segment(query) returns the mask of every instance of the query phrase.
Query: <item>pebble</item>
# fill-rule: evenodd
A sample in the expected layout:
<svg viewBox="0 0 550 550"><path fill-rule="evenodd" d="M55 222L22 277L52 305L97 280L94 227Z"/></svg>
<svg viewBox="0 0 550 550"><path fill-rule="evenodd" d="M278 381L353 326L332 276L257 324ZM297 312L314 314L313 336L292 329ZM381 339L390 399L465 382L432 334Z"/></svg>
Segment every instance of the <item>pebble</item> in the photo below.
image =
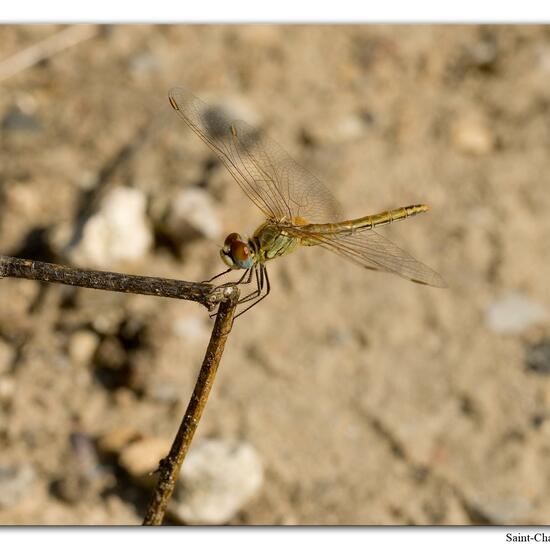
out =
<svg viewBox="0 0 550 550"><path fill-rule="evenodd" d="M24 112L17 107L14 107L6 113L1 124L2 130L7 131L32 132L37 132L41 129L38 121L35 117Z"/></svg>
<svg viewBox="0 0 550 550"><path fill-rule="evenodd" d="M521 294L517 293L509 293L491 304L486 311L486 325L493 331L497 333L519 333L547 318L547 312L544 307Z"/></svg>
<svg viewBox="0 0 550 550"><path fill-rule="evenodd" d="M487 70L493 68L498 58L498 51L497 44L491 40L482 40L472 45L468 50L469 63L473 66L483 70Z"/></svg>
<svg viewBox="0 0 550 550"><path fill-rule="evenodd" d="M479 156L485 155L489 153L495 148L496 142L495 137L490 128L484 122L477 118L469 117L458 119L452 126L451 133L451 139L454 146L457 150L465 154Z"/></svg>
<svg viewBox="0 0 550 550"><path fill-rule="evenodd" d="M68 352L72 361L79 364L86 364L90 363L95 353L99 343L99 339L98 335L91 331L85 330L79 330L74 333L69 340Z"/></svg>
<svg viewBox="0 0 550 550"><path fill-rule="evenodd" d="M68 251L69 259L76 264L106 268L111 267L119 262L128 261L136 261L143 257L149 250L153 242L153 235L146 214L146 195L139 190L126 187L119 187L112 190L103 200L97 212L88 219L83 228L81 239Z"/></svg>
<svg viewBox="0 0 550 550"><path fill-rule="evenodd" d="M496 525L513 524L524 524L529 523L529 516L533 510L533 504L525 498L518 496L505 496L497 497L485 496L476 503L475 507L478 512L492 524Z"/></svg>
<svg viewBox="0 0 550 550"><path fill-rule="evenodd" d="M154 73L158 73L161 68L161 65L157 57L149 53L140 53L130 58L128 64L131 72L138 76L147 76Z"/></svg>
<svg viewBox="0 0 550 550"><path fill-rule="evenodd" d="M72 432L69 439L69 448L63 460L63 475L55 480L50 488L57 497L69 503L76 503L89 499L106 487L110 478L100 463L96 447L91 436L84 432Z"/></svg>
<svg viewBox="0 0 550 550"><path fill-rule="evenodd" d="M173 331L176 336L188 342L203 342L209 338L211 332L211 328L206 323L204 319L194 316L189 316L185 317L180 317L174 320L173 325Z"/></svg>
<svg viewBox="0 0 550 550"><path fill-rule="evenodd" d="M263 483L263 468L259 455L251 445L245 442L230 442L213 439L199 441L191 448L183 466L169 511L174 520L187 524L227 524L241 508L253 497L257 494Z"/></svg>
<svg viewBox="0 0 550 550"><path fill-rule="evenodd" d="M158 437L147 437L125 446L119 456L119 464L135 481L141 485L148 486L154 485L155 479L150 475L156 471L159 465L160 460L168 454L171 446L171 441Z"/></svg>
<svg viewBox="0 0 550 550"><path fill-rule="evenodd" d="M119 455L125 447L132 442L140 438L140 435L137 429L131 426L120 426L113 429L100 436L97 442L97 446L100 452L106 454Z"/></svg>
<svg viewBox="0 0 550 550"><path fill-rule="evenodd" d="M14 377L5 375L7 376L0 376L0 403L8 403L13 397L15 393L16 385Z"/></svg>
<svg viewBox="0 0 550 550"><path fill-rule="evenodd" d="M171 205L167 218L166 228L176 242L181 242L187 240L191 234L198 234L207 238L215 240L220 239L222 231L222 226L220 218L215 208L210 195L201 189L197 188L190 188L182 191L177 195Z"/></svg>
<svg viewBox="0 0 550 550"><path fill-rule="evenodd" d="M529 346L526 350L526 356L525 360L527 368L539 374L550 375L550 340L545 340L534 345Z"/></svg>
<svg viewBox="0 0 550 550"><path fill-rule="evenodd" d="M16 353L14 349L10 345L4 341L0 339L0 374L7 373L10 369L15 358Z"/></svg>
<svg viewBox="0 0 550 550"><path fill-rule="evenodd" d="M15 506L29 491L36 476L33 468L29 465L6 465L4 464L0 466L0 508L6 508Z"/></svg>
<svg viewBox="0 0 550 550"><path fill-rule="evenodd" d="M335 127L335 133L338 138L342 140L351 140L360 138L365 134L366 124L358 115L349 114L349 115L339 120Z"/></svg>

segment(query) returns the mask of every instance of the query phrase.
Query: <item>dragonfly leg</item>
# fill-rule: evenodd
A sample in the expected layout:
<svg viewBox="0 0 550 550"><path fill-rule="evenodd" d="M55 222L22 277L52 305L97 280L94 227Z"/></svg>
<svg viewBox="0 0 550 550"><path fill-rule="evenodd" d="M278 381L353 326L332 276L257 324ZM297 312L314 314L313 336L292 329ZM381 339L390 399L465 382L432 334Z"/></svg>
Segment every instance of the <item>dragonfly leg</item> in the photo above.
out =
<svg viewBox="0 0 550 550"><path fill-rule="evenodd" d="M217 288L221 288L229 286L244 284L248 284L252 281L253 272L256 272L256 266L247 270L246 270L239 280L235 282L229 282L218 286ZM242 300L239 300L239 304L245 301L249 298L248 297L256 293L258 291L255 291L249 295ZM209 317L212 318L217 315L217 311L209 314ZM220 274L221 275L227 273L227 271Z"/></svg>
<svg viewBox="0 0 550 550"><path fill-rule="evenodd" d="M231 268L228 269L218 274L207 280L201 281L202 285L203 284L209 283L218 278L226 274L231 271Z"/></svg>
<svg viewBox="0 0 550 550"><path fill-rule="evenodd" d="M248 284L250 283L252 279L253 271L255 271L255 269L251 268L248 271L247 269L241 278L240 278L238 282L234 283L236 285L244 284ZM244 280L247 275L248 275L247 279L245 282Z"/></svg>
<svg viewBox="0 0 550 550"><path fill-rule="evenodd" d="M269 280L265 266L262 264L260 264L260 278L262 282L262 288L263 286L263 279L265 276L265 281L266 289L265 293L258 298L250 305L243 310L238 313L234 318L235 319L243 314L250 309L256 305L262 300L268 296L270 292L270 285Z"/></svg>
<svg viewBox="0 0 550 550"><path fill-rule="evenodd" d="M256 298L260 295L264 285L262 273L260 269L260 276L258 273L258 266L255 266L254 272L256 279L257 289L252 292L246 296L239 300L239 304L247 302Z"/></svg>
<svg viewBox="0 0 550 550"><path fill-rule="evenodd" d="M246 270L245 271L238 281L224 283L220 285L218 286L224 288L222 287L234 286L244 284L248 284L251 282L253 273L252 274L253 268L250 268ZM226 273L228 272L223 272Z"/></svg>

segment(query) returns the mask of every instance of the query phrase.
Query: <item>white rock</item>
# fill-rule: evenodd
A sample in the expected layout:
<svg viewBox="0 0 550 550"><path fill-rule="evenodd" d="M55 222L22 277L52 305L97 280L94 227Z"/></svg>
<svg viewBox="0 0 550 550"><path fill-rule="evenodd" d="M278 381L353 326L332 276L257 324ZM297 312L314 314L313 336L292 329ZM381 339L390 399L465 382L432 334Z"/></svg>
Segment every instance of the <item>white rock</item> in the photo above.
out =
<svg viewBox="0 0 550 550"><path fill-rule="evenodd" d="M159 461L167 455L170 449L171 443L169 440L158 437L149 437L129 444L123 448L119 456L119 463L126 471L131 476L139 483L146 485L153 484L155 480L150 474L156 471L159 465Z"/></svg>
<svg viewBox="0 0 550 550"><path fill-rule="evenodd" d="M365 125L361 119L357 115L349 114L349 115L339 120L335 128L335 132L338 137L343 140L350 140L359 138L365 134Z"/></svg>
<svg viewBox="0 0 550 550"><path fill-rule="evenodd" d="M120 454L124 448L135 440L139 440L140 436L139 431L132 426L120 426L112 429L101 435L97 442L98 448L101 452L108 454Z"/></svg>
<svg viewBox="0 0 550 550"><path fill-rule="evenodd" d="M119 187L111 191L103 200L97 212L88 219L83 228L81 240L73 247L68 252L71 261L80 265L95 266L106 268L110 267L121 261L136 261L145 255L151 247L153 240L152 232L146 217L146 197L140 190L123 187Z"/></svg>
<svg viewBox="0 0 550 550"><path fill-rule="evenodd" d="M34 469L30 465L24 464L19 466L2 464L0 467L0 508L9 508L13 507L26 496L29 494L36 476Z"/></svg>
<svg viewBox="0 0 550 550"><path fill-rule="evenodd" d="M518 333L546 319L547 317L547 312L543 306L518 293L509 293L493 303L486 309L486 323L489 328L495 332L502 333Z"/></svg>
<svg viewBox="0 0 550 550"><path fill-rule="evenodd" d="M72 335L69 341L68 352L71 359L74 363L86 364L90 362L99 344L99 337L94 332L87 330L79 330Z"/></svg>
<svg viewBox="0 0 550 550"><path fill-rule="evenodd" d="M210 439L197 442L191 449L184 463L172 503L169 508L171 515L177 520L187 524L224 524L230 521L235 515L259 490L263 482L263 467L258 454L251 445L245 442L232 442Z"/></svg>
<svg viewBox="0 0 550 550"><path fill-rule="evenodd" d="M524 524L529 523L530 516L534 509L533 503L527 499L518 495L506 496L495 496L485 495L475 503L477 509L494 525L515 524Z"/></svg>
<svg viewBox="0 0 550 550"><path fill-rule="evenodd" d="M149 53L141 53L133 56L129 61L129 68L132 73L138 76L149 76L150 74L157 73L161 68L161 64L156 56Z"/></svg>
<svg viewBox="0 0 550 550"><path fill-rule="evenodd" d="M495 148L495 138L489 127L480 119L473 117L466 117L458 120L454 123L451 133L452 141L455 147L462 153L481 156L489 153Z"/></svg>
<svg viewBox="0 0 550 550"><path fill-rule="evenodd" d="M167 224L169 229L176 237L181 234L182 238L190 229L210 239L219 239L221 235L222 229L220 218L209 195L201 189L195 188L185 189L179 193L173 202L169 211Z"/></svg>
<svg viewBox="0 0 550 550"><path fill-rule="evenodd" d="M193 342L203 341L208 339L210 335L211 329L206 323L204 319L194 316L188 316L184 317L180 317L175 320L173 324L173 331L176 336L181 338L186 341Z"/></svg>

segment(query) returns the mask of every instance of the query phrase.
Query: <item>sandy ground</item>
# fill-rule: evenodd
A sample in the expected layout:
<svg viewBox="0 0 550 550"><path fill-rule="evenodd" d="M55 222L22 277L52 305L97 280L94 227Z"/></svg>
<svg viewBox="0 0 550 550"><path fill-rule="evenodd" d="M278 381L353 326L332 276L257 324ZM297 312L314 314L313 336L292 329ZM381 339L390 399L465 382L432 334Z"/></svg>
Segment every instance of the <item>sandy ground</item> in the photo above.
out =
<svg viewBox="0 0 550 550"><path fill-rule="evenodd" d="M261 489L229 522L236 524L398 524L547 523L550 518L550 354L544 344L549 336L550 282L550 28L533 26L115 26L0 82L0 253L69 263L59 243L83 213L95 207L94 191L130 187L146 196L147 216L156 240L141 257L109 266L113 270L201 281L223 269L217 247L229 231L252 232L262 217L211 153L170 109L167 90L179 83L210 102L228 104L284 146L290 154L326 182L351 217L409 204L430 203L430 213L379 230L446 278L448 289L420 286L394 276L363 270L325 250L305 249L269 265L272 294L237 322L229 339L219 373L196 439L245 440L258 451L266 473ZM134 428L145 436L173 437L191 392L212 324L205 310L196 304L4 279L0 283L0 484L20 480L0 501L1 524L138 524L148 496L117 466L94 454L96 440L113 429ZM161 223L166 209L182 190L197 188L212 202L220 237L205 236L199 229L167 233ZM2 61L63 29L53 26L0 27L0 56ZM86 455L102 475L82 474Z"/></svg>

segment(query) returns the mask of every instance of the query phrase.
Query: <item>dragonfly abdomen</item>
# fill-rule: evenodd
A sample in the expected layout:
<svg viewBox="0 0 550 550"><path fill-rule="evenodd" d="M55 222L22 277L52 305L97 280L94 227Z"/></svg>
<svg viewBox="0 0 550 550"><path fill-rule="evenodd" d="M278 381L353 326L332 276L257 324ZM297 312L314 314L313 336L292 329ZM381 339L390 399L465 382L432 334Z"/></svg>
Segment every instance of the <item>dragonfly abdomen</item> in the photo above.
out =
<svg viewBox="0 0 550 550"><path fill-rule="evenodd" d="M353 233L358 230L369 229L413 216L429 210L429 206L422 204L418 204L394 209L356 219L348 220L336 223L320 224L313 224L303 227L304 229L319 233L340 234Z"/></svg>

